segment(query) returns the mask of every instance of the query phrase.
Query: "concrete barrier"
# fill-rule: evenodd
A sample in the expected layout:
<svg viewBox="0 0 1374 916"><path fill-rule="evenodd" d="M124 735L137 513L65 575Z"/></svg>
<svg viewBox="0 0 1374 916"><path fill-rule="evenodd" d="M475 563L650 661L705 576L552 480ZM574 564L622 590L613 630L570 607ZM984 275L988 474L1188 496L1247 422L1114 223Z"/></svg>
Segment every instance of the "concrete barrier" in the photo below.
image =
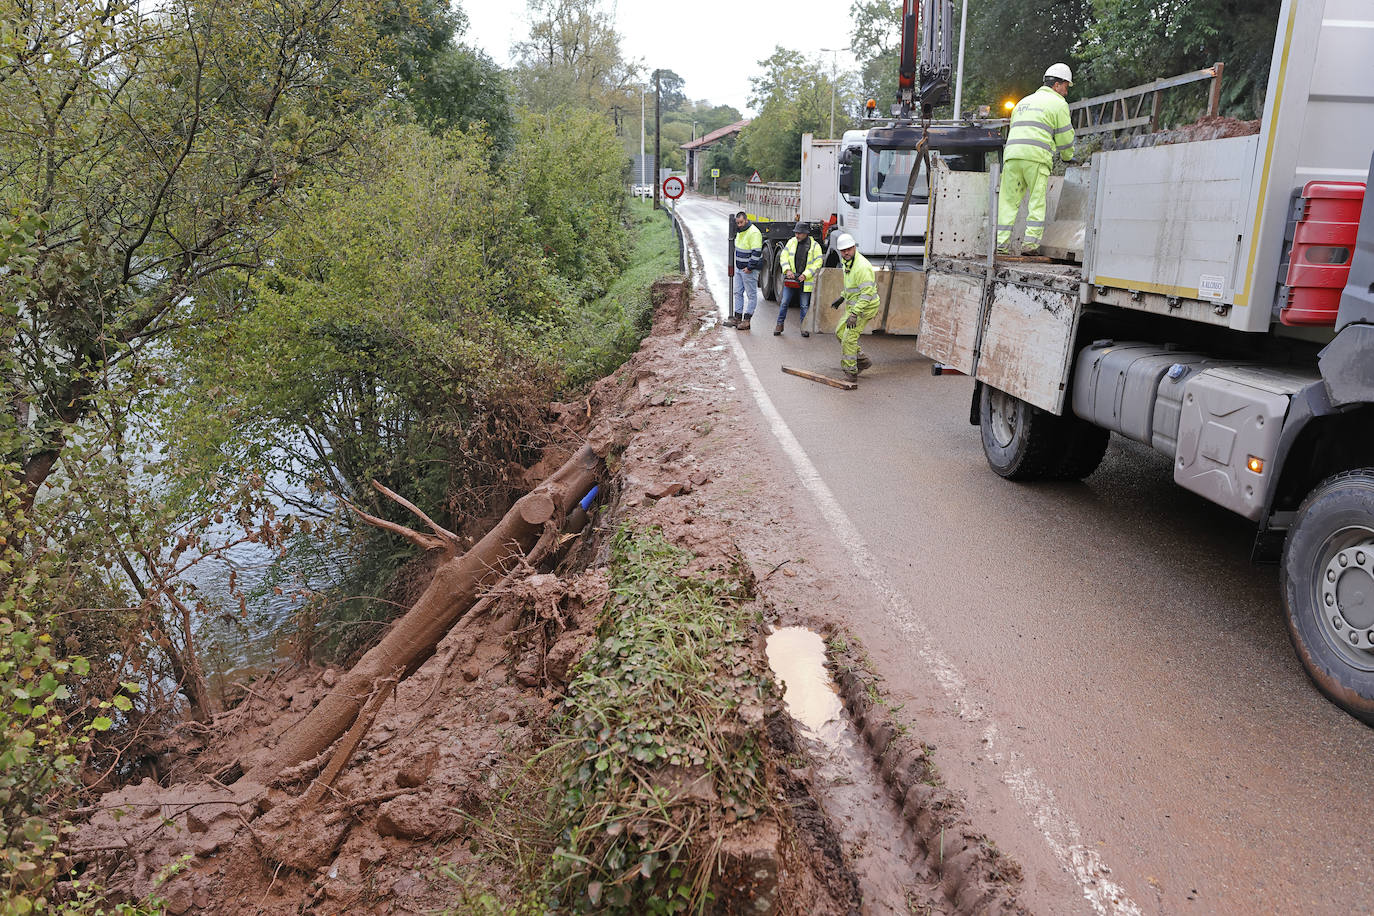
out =
<svg viewBox="0 0 1374 916"><path fill-rule="evenodd" d="M865 334L877 331L897 335L914 335L918 332L926 275L921 271L892 271L880 269L875 272L882 307L874 320L870 321L865 330ZM829 304L843 292L843 272L838 268L825 268L820 271L813 291L812 304L807 320L807 329L815 333L834 334L844 310L830 308Z"/></svg>

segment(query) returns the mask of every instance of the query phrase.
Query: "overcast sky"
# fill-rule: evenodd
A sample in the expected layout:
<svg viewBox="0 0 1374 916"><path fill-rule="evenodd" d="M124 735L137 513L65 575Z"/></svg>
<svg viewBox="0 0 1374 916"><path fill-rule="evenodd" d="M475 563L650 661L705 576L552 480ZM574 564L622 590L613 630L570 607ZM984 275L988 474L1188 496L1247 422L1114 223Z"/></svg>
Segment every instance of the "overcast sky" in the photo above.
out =
<svg viewBox="0 0 1374 916"><path fill-rule="evenodd" d="M832 55L819 49L848 46L851 27L848 0L784 0L770 4L749 4L733 0L701 0L692 4L663 4L647 0L603 0L603 10L613 11L625 56L643 61L647 69L671 69L684 79L686 95L693 100L705 99L716 104L729 104L750 115L746 102L751 77L759 75L758 61L768 56L777 44L801 52L809 58L822 57L829 64ZM503 67L511 64L510 46L528 36L525 0L463 0L462 6L471 23L463 40L482 49ZM845 50L834 56L839 70L855 69L854 55Z"/></svg>

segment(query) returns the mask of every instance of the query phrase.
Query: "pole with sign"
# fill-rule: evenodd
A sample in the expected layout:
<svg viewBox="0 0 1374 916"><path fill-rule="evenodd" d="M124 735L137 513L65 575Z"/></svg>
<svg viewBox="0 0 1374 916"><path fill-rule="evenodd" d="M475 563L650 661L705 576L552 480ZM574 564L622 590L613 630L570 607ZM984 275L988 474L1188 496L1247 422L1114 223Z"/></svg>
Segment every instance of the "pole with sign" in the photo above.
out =
<svg viewBox="0 0 1374 916"><path fill-rule="evenodd" d="M711 176L713 180L713 196L716 196L716 181L720 175L720 168L711 168Z"/></svg>
<svg viewBox="0 0 1374 916"><path fill-rule="evenodd" d="M670 176L662 182L662 195L671 201L674 218L675 218L675 212L676 200L681 197L685 190L685 185L682 179L676 176Z"/></svg>

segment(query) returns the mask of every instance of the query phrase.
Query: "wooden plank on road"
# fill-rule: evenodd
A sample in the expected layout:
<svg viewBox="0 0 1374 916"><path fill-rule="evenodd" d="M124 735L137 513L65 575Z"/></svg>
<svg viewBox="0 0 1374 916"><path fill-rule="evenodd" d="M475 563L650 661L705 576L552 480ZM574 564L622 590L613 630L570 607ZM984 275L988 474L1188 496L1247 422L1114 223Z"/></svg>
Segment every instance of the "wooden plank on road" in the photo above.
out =
<svg viewBox="0 0 1374 916"><path fill-rule="evenodd" d="M782 366L782 372L845 390L857 390L857 383L845 380L836 379L826 375L803 369Z"/></svg>

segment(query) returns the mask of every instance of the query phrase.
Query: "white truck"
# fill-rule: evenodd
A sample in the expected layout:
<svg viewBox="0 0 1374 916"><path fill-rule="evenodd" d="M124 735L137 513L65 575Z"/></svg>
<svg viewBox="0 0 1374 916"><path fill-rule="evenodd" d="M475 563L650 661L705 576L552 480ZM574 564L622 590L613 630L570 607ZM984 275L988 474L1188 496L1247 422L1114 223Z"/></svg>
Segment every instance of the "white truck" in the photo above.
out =
<svg viewBox="0 0 1374 916"><path fill-rule="evenodd" d="M1011 480L1079 479L1097 469L1112 433L1143 443L1172 459L1174 482L1257 523L1255 558L1280 561L1282 597L1293 646L1316 687L1354 716L1374 725L1374 204L1364 195L1374 161L1374 10L1367 0L1283 0L1264 110L1258 134L1098 153L1052 185L1045 246L1058 260L1005 258L994 255L997 174L934 167L917 346L920 353L976 380L969 420L980 428L984 454L994 472Z"/></svg>

